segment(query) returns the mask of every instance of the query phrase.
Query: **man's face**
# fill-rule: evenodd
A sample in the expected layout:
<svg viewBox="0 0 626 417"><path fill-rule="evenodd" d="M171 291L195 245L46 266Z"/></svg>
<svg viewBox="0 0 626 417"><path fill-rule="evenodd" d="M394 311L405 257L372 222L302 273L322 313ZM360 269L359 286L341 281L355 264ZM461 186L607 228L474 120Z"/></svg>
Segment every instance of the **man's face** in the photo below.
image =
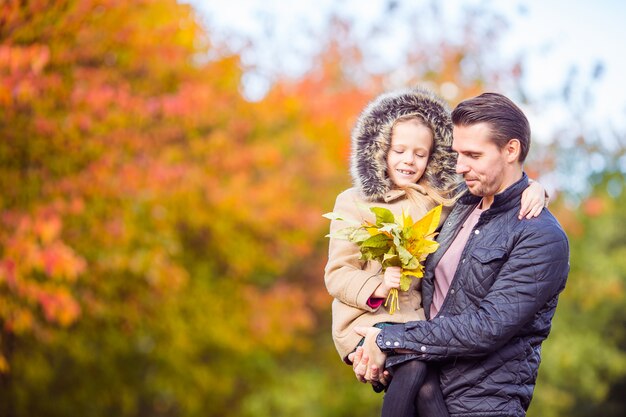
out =
<svg viewBox="0 0 626 417"><path fill-rule="evenodd" d="M486 122L467 126L453 126L453 150L458 153L456 172L462 175L471 193L477 196L492 196L502 191L509 185L506 178L507 158L505 150L498 147L490 138L491 128Z"/></svg>

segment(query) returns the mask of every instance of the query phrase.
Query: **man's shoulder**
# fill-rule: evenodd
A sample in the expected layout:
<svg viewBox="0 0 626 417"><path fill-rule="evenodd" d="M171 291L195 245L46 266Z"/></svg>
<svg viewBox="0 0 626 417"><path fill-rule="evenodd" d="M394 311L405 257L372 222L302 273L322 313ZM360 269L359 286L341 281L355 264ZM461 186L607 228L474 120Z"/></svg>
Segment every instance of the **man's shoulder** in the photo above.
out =
<svg viewBox="0 0 626 417"><path fill-rule="evenodd" d="M538 217L529 219L524 219L520 221L516 242L524 247L526 250L530 250L537 254L543 254L536 256L552 258L569 257L569 242L566 234L556 218L545 208Z"/></svg>
<svg viewBox="0 0 626 417"><path fill-rule="evenodd" d="M567 238L564 230L554 215L546 208L544 208L538 217L527 219L523 218L520 222L526 232L529 233L545 235L554 235L557 237Z"/></svg>

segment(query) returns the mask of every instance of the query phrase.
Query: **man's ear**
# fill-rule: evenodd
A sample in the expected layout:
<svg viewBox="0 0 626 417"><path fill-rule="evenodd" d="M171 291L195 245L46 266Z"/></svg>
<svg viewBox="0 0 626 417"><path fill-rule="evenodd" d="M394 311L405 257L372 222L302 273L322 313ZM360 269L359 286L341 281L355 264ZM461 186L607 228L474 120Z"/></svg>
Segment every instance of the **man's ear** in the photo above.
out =
<svg viewBox="0 0 626 417"><path fill-rule="evenodd" d="M507 162L511 163L518 162L521 150L521 142L517 139L510 139L508 143L505 145L504 149L506 156Z"/></svg>

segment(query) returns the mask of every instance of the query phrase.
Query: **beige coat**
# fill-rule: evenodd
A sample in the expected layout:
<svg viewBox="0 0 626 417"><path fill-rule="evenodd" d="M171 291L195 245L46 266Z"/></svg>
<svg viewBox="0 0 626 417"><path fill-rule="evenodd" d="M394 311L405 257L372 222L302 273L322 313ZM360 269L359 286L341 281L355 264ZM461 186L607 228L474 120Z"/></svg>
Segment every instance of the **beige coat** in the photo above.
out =
<svg viewBox="0 0 626 417"><path fill-rule="evenodd" d="M359 260L360 252L357 245L345 240L331 238L329 245L329 258L325 270L325 283L330 295L334 297L332 305L332 335L337 350L343 360L348 362L347 355L355 350L361 338L354 330L354 326L370 326L382 322L393 322L400 323L425 319L421 304L420 279L414 279L410 289L405 292L399 290L399 309L392 316L384 304L375 310L368 306L367 302L376 288L382 283L383 275L380 263L372 261L366 262ZM360 222L364 220L375 221L375 217L368 209L373 206L384 207L390 210L398 217L403 210L411 216L415 222L436 205L429 197L421 194L423 207L408 199L404 191L392 190L385 195L384 202L370 202L363 199L355 188L351 188L338 195L333 211L345 218L356 220ZM331 233L348 226L347 222L332 220L330 227Z"/></svg>

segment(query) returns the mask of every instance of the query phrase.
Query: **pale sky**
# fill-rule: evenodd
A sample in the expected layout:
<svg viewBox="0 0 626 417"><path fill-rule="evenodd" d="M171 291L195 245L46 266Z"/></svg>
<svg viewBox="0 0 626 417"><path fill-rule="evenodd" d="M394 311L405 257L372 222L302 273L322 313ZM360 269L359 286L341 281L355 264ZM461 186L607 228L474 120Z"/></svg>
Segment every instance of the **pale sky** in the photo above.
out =
<svg viewBox="0 0 626 417"><path fill-rule="evenodd" d="M558 91L574 65L579 71L574 75L584 86L600 61L604 66L601 77L592 84L596 93L591 114L585 112L586 123L605 127L609 125L622 132L626 131L626 87L623 80L626 73L626 0L597 0L593 1L551 0L501 1L489 0L443 0L439 2L452 23L463 10L463 5L482 4L499 11L506 17L510 25L501 38L499 52L503 58L516 56L523 52L527 55L524 81L530 94L541 98L549 92ZM389 2L385 0L321 0L309 1L265 0L184 0L197 7L210 29L219 33L226 33L226 39L232 39L231 46L238 48L235 34L243 34L253 39L262 39L255 53L244 54L244 64L256 66L256 73L249 74L244 81L247 95L252 99L261 97L269 86L264 73L271 74L278 69L296 75L306 70L315 45L311 40L311 32L325 28L329 9L351 20L355 32L370 30ZM550 127L566 124L572 115L555 106L541 110L543 114L529 115L535 132L549 136ZM400 51L384 44L377 51L390 69ZM399 2L403 8L428 5L430 1L411 0ZM586 101L583 92L575 92L582 103ZM403 31L399 29L391 34L402 38Z"/></svg>

